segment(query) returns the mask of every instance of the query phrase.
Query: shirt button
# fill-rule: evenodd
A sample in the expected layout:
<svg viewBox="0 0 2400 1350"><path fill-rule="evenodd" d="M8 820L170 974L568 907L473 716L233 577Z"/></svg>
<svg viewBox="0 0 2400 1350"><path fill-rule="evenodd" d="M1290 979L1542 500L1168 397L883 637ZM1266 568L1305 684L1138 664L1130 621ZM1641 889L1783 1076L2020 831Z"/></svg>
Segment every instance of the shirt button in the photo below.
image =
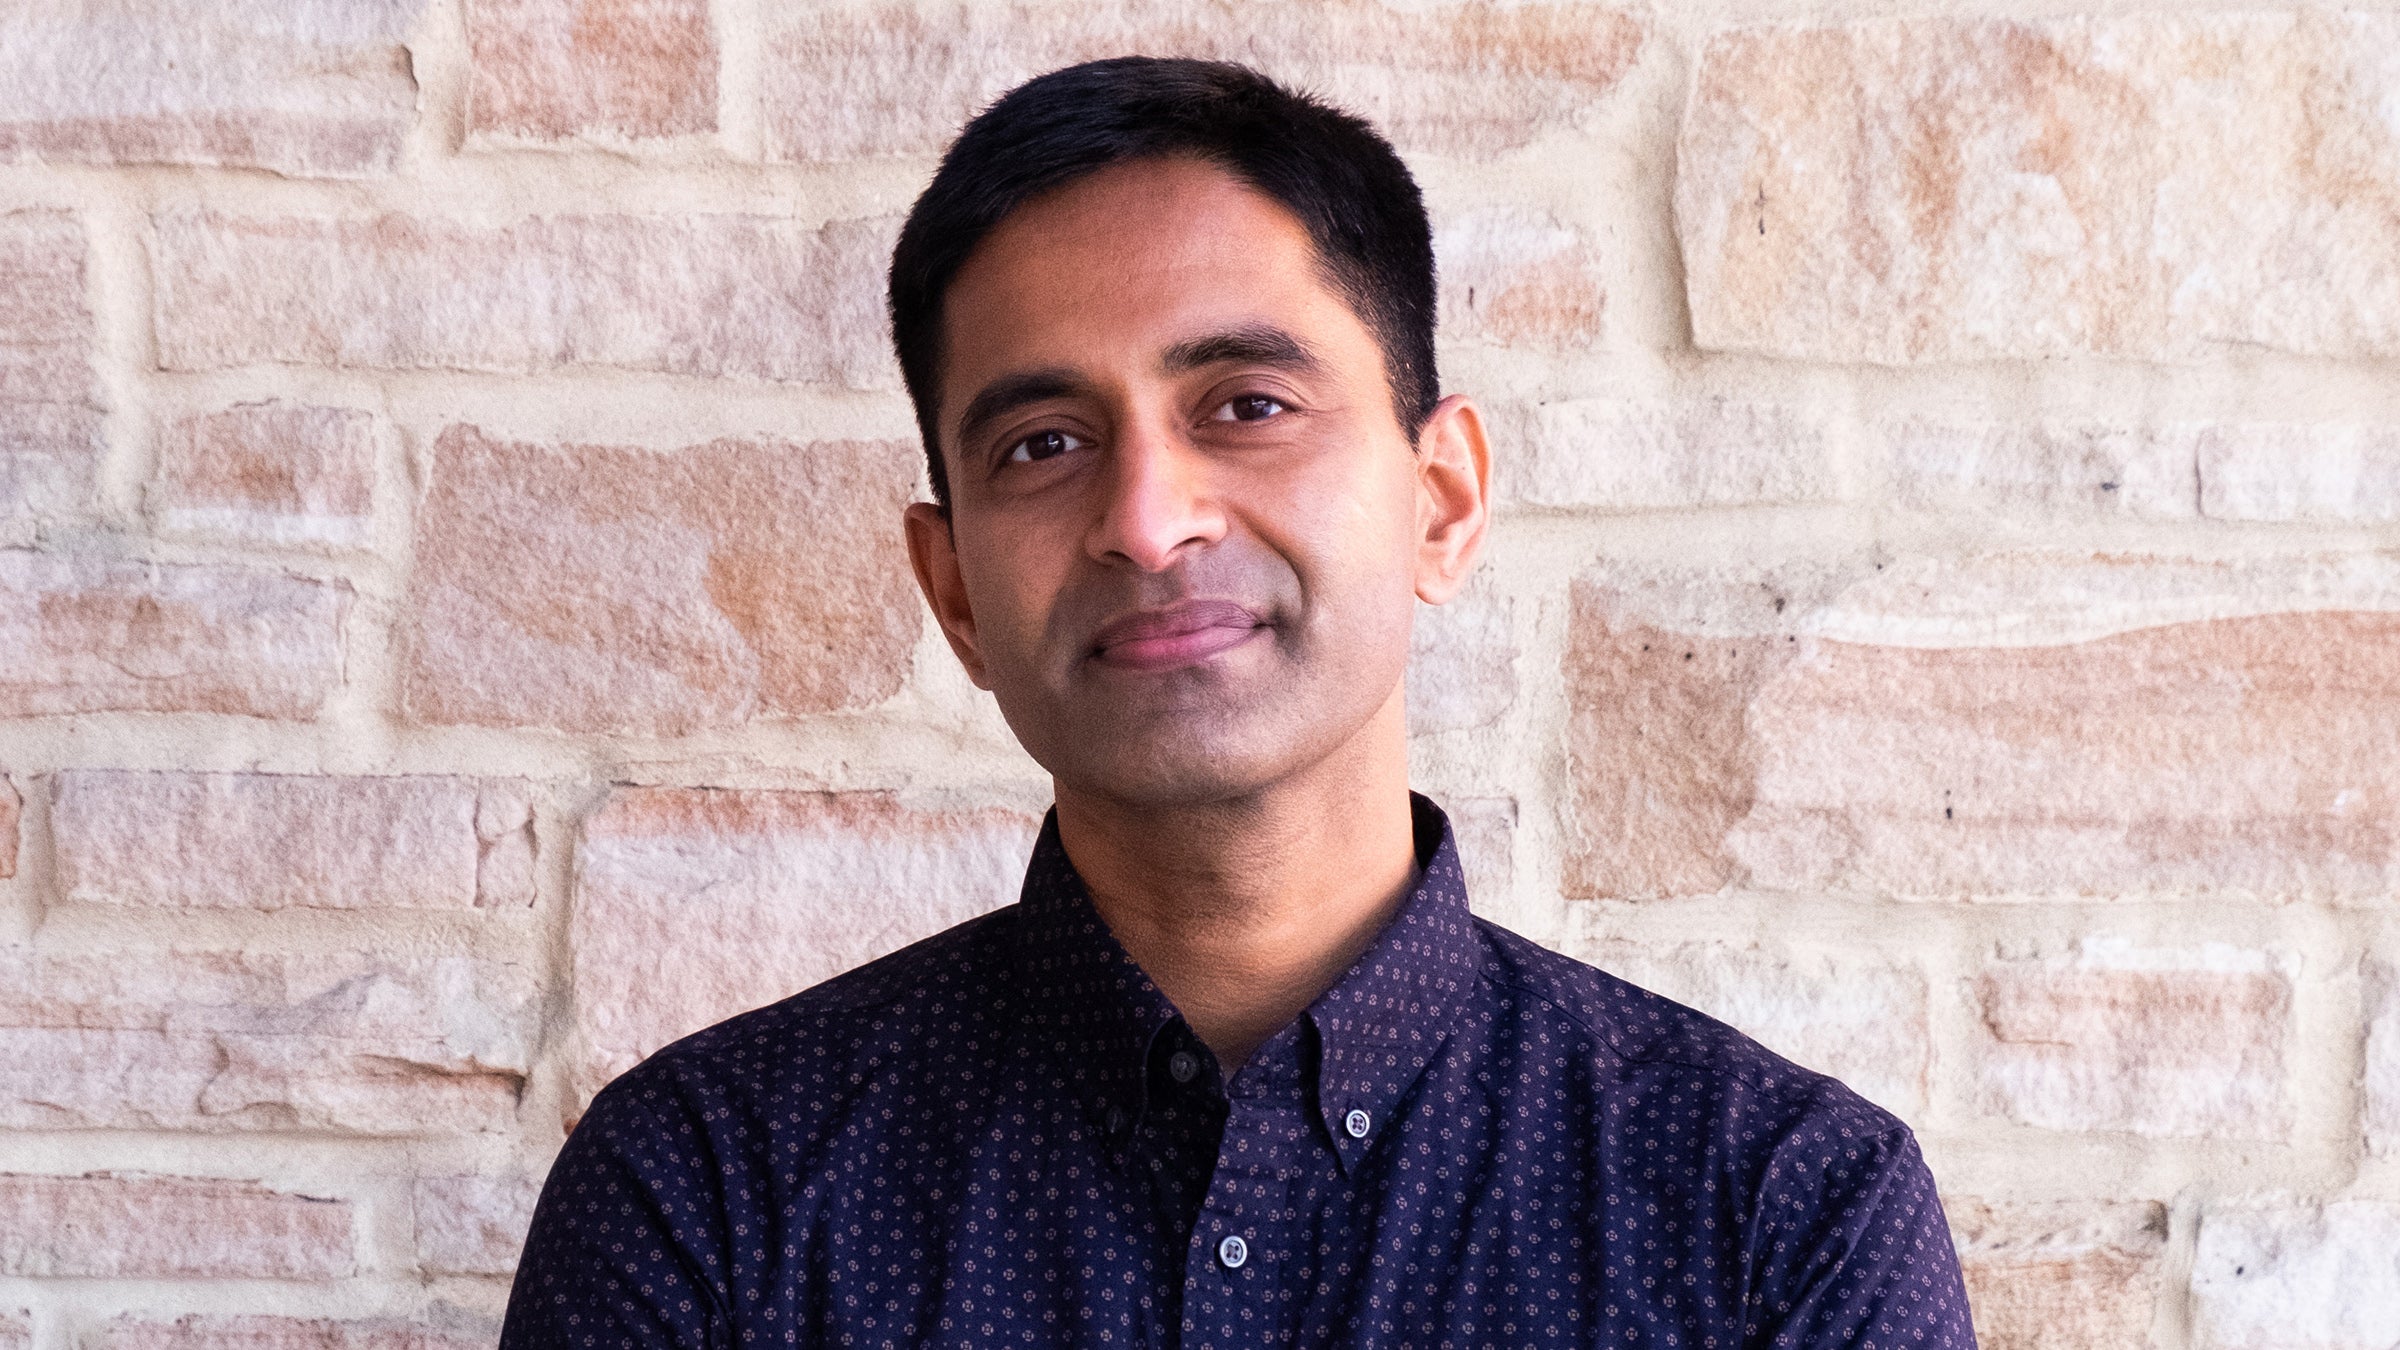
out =
<svg viewBox="0 0 2400 1350"><path fill-rule="evenodd" d="M1371 1130L1371 1117L1364 1109L1353 1109L1347 1113L1344 1122L1345 1131L1354 1139L1364 1139Z"/></svg>
<svg viewBox="0 0 2400 1350"><path fill-rule="evenodd" d="M1186 1051L1176 1051L1170 1057L1168 1067L1170 1075L1178 1084L1191 1082L1197 1074L1199 1067L1198 1058Z"/></svg>
<svg viewBox="0 0 2400 1350"><path fill-rule="evenodd" d="M1223 1265L1229 1269L1240 1269L1246 1262L1249 1254L1247 1245L1244 1239L1236 1235L1229 1235L1222 1240L1218 1247L1218 1256Z"/></svg>

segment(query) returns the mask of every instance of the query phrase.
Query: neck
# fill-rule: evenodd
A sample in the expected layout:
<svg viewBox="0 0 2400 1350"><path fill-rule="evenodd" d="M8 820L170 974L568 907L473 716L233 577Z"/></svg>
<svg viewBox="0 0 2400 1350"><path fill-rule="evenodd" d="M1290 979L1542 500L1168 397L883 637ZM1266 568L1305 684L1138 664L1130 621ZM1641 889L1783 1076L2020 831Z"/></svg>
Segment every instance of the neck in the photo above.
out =
<svg viewBox="0 0 2400 1350"><path fill-rule="evenodd" d="M1414 833L1408 797L1405 731L1399 693L1345 748L1299 775L1235 798L1195 805L1134 806L1057 787L1060 839L1114 936L1185 1017L1228 1074L1343 974L1403 904L1415 878Z"/></svg>

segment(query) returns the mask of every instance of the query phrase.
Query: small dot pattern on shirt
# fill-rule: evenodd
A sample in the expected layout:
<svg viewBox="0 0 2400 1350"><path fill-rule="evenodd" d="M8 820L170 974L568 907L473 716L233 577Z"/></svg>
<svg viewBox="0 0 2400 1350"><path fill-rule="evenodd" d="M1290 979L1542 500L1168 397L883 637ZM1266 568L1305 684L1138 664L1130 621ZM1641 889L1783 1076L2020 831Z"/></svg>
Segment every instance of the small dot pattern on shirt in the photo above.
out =
<svg viewBox="0 0 2400 1350"><path fill-rule="evenodd" d="M537 1208L502 1331L502 1350L771 1346L1589 1347L1964 1350L1974 1345L1959 1273L1934 1186L1907 1128L1829 1079L1788 1064L1726 1026L1472 917L1446 817L1414 796L1421 880L1355 967L1229 1075L1108 931L1059 844L1054 817L1038 836L1019 903L667 1047L600 1092L553 1167Z"/></svg>

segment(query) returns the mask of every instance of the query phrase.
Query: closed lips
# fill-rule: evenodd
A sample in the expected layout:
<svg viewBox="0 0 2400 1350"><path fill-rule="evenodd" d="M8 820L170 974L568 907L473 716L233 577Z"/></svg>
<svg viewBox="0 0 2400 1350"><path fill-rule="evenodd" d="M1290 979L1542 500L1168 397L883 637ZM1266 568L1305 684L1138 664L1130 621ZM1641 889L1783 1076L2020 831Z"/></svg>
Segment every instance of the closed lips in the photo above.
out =
<svg viewBox="0 0 2400 1350"><path fill-rule="evenodd" d="M1094 639L1094 656L1109 663L1136 666L1174 665L1200 659L1240 643L1265 625L1259 616L1248 607L1231 601L1199 600L1129 614L1104 625Z"/></svg>

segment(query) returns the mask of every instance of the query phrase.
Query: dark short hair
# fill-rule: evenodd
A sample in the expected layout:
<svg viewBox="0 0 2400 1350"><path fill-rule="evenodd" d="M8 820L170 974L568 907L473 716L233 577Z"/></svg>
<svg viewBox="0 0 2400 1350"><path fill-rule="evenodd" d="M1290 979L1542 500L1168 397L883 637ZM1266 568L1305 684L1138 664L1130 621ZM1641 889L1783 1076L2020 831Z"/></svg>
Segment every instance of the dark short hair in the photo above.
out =
<svg viewBox="0 0 2400 1350"><path fill-rule="evenodd" d="M1435 365L1436 281L1430 229L1417 184L1390 144L1363 120L1280 85L1243 65L1186 59L1120 57L1069 66L1020 84L968 123L917 200L900 233L891 264L888 299L898 359L922 434L935 498L946 508L950 498L938 431L942 306L946 291L975 248L1002 220L1032 197L1118 163L1145 158L1187 156L1217 164L1290 211L1310 236L1327 279L1376 338L1383 354L1396 418L1413 438L1440 399Z"/></svg>

